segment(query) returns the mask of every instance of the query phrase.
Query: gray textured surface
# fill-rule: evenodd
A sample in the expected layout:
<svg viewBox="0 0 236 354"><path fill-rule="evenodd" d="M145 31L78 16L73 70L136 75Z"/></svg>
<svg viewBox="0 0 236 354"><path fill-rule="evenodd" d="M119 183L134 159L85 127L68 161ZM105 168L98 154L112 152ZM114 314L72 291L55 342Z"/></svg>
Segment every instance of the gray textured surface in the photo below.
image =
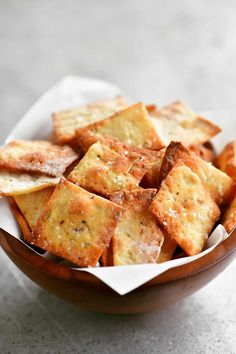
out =
<svg viewBox="0 0 236 354"><path fill-rule="evenodd" d="M235 97L236 72L235 68L236 46L236 23L235 18L236 4L235 0L217 1L169 1L108 1L38 1L0 0L0 110L1 114L0 137L1 141L21 116L41 93L64 75L75 74L106 79L120 86L127 94L136 99L156 100L161 104L180 97L198 110L236 108ZM0 353L41 353L181 353L236 353L236 267L235 263L206 288L188 299L167 310L139 316L112 316L90 313L74 308L40 289L22 275L0 249Z"/></svg>

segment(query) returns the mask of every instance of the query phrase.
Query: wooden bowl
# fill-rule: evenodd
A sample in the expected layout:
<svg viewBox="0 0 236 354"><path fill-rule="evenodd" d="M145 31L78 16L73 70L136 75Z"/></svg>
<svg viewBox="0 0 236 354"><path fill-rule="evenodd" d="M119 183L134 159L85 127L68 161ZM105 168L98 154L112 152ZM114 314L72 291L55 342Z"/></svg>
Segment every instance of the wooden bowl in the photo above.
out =
<svg viewBox="0 0 236 354"><path fill-rule="evenodd" d="M17 239L6 232L0 229L0 244L5 252L21 271L33 281L43 288L63 299L80 307L101 312L112 313L138 313L156 310L172 304L192 294L207 284L225 269L233 260L236 256L236 230L222 243L215 248L211 253L189 264L185 265L169 270L155 278L139 288L124 296L120 296L94 276L86 272L79 272L54 263L39 256Z"/></svg>

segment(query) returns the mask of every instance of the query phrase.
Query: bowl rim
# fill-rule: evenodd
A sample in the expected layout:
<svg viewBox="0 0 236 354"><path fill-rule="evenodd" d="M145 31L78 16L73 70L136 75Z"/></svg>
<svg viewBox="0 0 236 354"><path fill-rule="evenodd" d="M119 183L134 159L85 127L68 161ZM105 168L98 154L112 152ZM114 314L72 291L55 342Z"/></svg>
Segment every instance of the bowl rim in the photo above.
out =
<svg viewBox="0 0 236 354"><path fill-rule="evenodd" d="M83 271L78 271L67 267L61 264L57 264L51 260L42 257L27 246L21 241L0 228L0 244L5 252L14 263L16 260L23 261L35 270L46 274L50 276L62 279L69 281L82 282L85 284L99 288L104 286L114 291L93 274ZM141 286L142 288L144 287L155 286L175 281L195 275L204 271L212 267L226 258L236 251L236 230L234 230L227 239L215 247L213 251L207 254L202 257L187 264L172 268L161 274L155 277Z"/></svg>

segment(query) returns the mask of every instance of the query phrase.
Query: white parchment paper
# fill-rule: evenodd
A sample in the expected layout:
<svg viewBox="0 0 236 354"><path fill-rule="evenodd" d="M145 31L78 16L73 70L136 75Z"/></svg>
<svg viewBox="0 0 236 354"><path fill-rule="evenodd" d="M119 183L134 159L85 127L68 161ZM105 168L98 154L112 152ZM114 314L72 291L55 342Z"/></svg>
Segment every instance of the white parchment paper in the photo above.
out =
<svg viewBox="0 0 236 354"><path fill-rule="evenodd" d="M6 143L15 139L42 139L51 134L52 126L51 113L63 109L70 108L96 100L111 98L122 93L118 88L109 83L99 80L70 76L63 79L54 86L43 95L22 118L7 138ZM110 287L120 295L124 295L140 286L169 269L178 266L189 263L209 253L220 243L229 236L222 225L218 225L209 238L207 242L206 249L199 255L172 260L161 264L151 264L108 267L84 268L73 268L79 271L88 272L94 275ZM14 237L20 239L20 231L16 221L12 214L5 198L0 198L0 227L9 233ZM226 135L220 134L216 141L216 145L219 146L231 139L231 135L236 131L236 124L234 119L229 119L225 120L225 115L222 111L222 116L215 114L217 117L216 122L223 128L227 121ZM214 121L214 111L210 116Z"/></svg>

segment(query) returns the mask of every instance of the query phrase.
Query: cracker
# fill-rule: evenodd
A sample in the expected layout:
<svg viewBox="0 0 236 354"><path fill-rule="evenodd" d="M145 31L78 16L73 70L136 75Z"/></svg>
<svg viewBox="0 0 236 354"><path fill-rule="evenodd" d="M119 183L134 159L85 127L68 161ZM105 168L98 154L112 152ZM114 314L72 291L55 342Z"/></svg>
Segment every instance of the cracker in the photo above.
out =
<svg viewBox="0 0 236 354"><path fill-rule="evenodd" d="M219 156L217 160L217 164L221 170L229 175L234 181L236 184L236 141L232 141L225 146L223 150Z"/></svg>
<svg viewBox="0 0 236 354"><path fill-rule="evenodd" d="M139 182L148 169L144 166L135 168L135 161L131 161L124 156L117 153L106 145L97 142L91 146L83 158L71 173L68 178L71 182L75 183L92 192L95 192L101 195L108 196L112 193L126 189L134 189L139 187Z"/></svg>
<svg viewBox="0 0 236 354"><path fill-rule="evenodd" d="M201 158L207 162L209 162L214 163L216 158L216 154L213 147L210 144L206 146L205 145L201 145L191 146L189 147L190 151L191 151Z"/></svg>
<svg viewBox="0 0 236 354"><path fill-rule="evenodd" d="M187 148L180 143L176 142L171 142L169 146L166 148L166 152L162 163L160 175L161 180L163 180L177 161L181 161L189 167L194 172L198 175L204 185L210 193L213 198L217 204L226 203L230 200L232 192L234 185L233 181L228 175L216 168L211 164L206 162L200 158L195 154L190 152Z"/></svg>
<svg viewBox="0 0 236 354"><path fill-rule="evenodd" d="M137 147L141 147L158 150L164 146L161 140L156 132L152 124L145 106L141 103L136 104L118 112L109 118L97 122L77 130L77 142L85 152L90 145L105 136L109 136L117 139L123 142Z"/></svg>
<svg viewBox="0 0 236 354"><path fill-rule="evenodd" d="M162 159L164 155L164 149L156 151L144 148L140 148L127 144L125 144L115 139L106 137L100 140L103 144L108 145L111 149L115 151L119 154L127 158L131 162L133 162L133 165L131 169L133 175L136 172L146 170L147 172L144 178L144 183L145 187L156 188L157 184L160 167Z"/></svg>
<svg viewBox="0 0 236 354"><path fill-rule="evenodd" d="M49 187L42 190L31 193L15 196L14 199L17 205L21 212L24 216L31 230L33 230L37 222L37 221L41 215L45 206L49 200L52 194L54 189L53 187Z"/></svg>
<svg viewBox="0 0 236 354"><path fill-rule="evenodd" d="M30 193L38 191L50 186L54 186L58 184L60 180L60 178L51 177L35 175L24 174L0 171L0 196L13 196Z"/></svg>
<svg viewBox="0 0 236 354"><path fill-rule="evenodd" d="M171 170L166 178L162 183L160 188L151 206L152 211L165 231L170 235L188 255L192 256L201 252L210 233L215 223L220 215L220 211L217 205L204 187L199 177L188 167L181 163L177 163Z"/></svg>
<svg viewBox="0 0 236 354"><path fill-rule="evenodd" d="M159 155L159 151L157 151L145 148L141 148L127 144L124 143L114 138L108 137L104 138L98 140L103 144L106 145L111 149L118 153L118 154L123 156L127 158L131 161L135 161L138 157L139 158L143 165L147 163L150 163L155 162Z"/></svg>
<svg viewBox="0 0 236 354"><path fill-rule="evenodd" d="M202 144L210 140L210 139L221 131L219 127L214 124L191 110L188 106L183 103L179 101L177 101L161 109L153 110L149 112L152 118L152 122L156 130L162 139L167 146L171 141L180 141L187 146L196 145Z"/></svg>
<svg viewBox="0 0 236 354"><path fill-rule="evenodd" d="M32 243L39 247L82 267L95 266L104 251L108 246L114 232L120 212L123 208L105 199L90 193L70 182L62 179L52 195L36 225L33 235L34 237Z"/></svg>
<svg viewBox="0 0 236 354"><path fill-rule="evenodd" d="M13 141L0 148L0 170L4 170L14 172L22 172L43 174L55 177L60 177L69 165L75 161L78 157L76 153L68 146L58 146L46 141L27 141L20 140L16 141Z"/></svg>
<svg viewBox="0 0 236 354"><path fill-rule="evenodd" d="M235 197L225 212L223 216L222 223L228 233L230 233L236 226L236 197Z"/></svg>
<svg viewBox="0 0 236 354"><path fill-rule="evenodd" d="M156 189L147 189L145 190L141 190L117 192L112 196L111 200L120 205L125 209L121 216L114 234L112 241L113 265L143 264L148 263L156 263L164 238L163 234L149 208L156 193Z"/></svg>
<svg viewBox="0 0 236 354"><path fill-rule="evenodd" d="M124 109L128 105L126 101L123 97L119 96L112 99L95 103L88 104L80 107L52 114L53 121L56 140L59 144L73 144L76 137L76 129L80 128L95 122L109 117L119 110Z"/></svg>
<svg viewBox="0 0 236 354"><path fill-rule="evenodd" d="M100 139L100 142L108 146L119 154L126 157L128 159L132 162L136 161L135 162L135 167L142 168L143 168L148 165L148 171L154 170L157 169L157 165L160 165L161 162L165 152L165 148L161 149L157 151L145 148L140 148L127 144L122 143L122 142L112 138L106 137L107 138Z"/></svg>
<svg viewBox="0 0 236 354"><path fill-rule="evenodd" d="M16 203L13 198L9 197L8 200L11 210L17 221L22 232L24 240L27 242L30 242L31 240L31 230L25 218L22 214Z"/></svg>
<svg viewBox="0 0 236 354"><path fill-rule="evenodd" d="M164 234L164 241L162 245L160 253L157 259L157 263L161 263L172 260L173 258L174 253L177 247L177 245L176 241L171 238L170 236L165 233Z"/></svg>

